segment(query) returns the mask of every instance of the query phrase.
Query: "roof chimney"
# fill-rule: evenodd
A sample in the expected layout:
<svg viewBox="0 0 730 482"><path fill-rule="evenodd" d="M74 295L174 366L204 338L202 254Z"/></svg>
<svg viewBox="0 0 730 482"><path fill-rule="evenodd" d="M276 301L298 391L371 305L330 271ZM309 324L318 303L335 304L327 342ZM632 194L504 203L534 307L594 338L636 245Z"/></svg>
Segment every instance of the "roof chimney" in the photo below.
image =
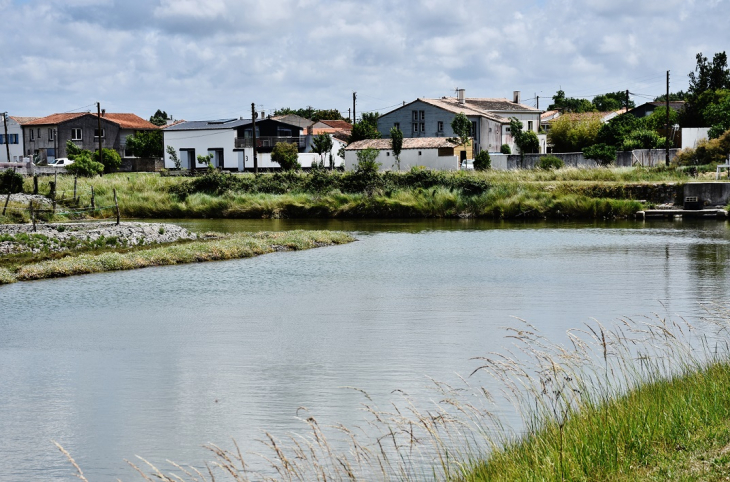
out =
<svg viewBox="0 0 730 482"><path fill-rule="evenodd" d="M101 112L102 117L104 117L106 112L105 109L102 109Z"/></svg>
<svg viewBox="0 0 730 482"><path fill-rule="evenodd" d="M514 101L512 101L516 104L520 104L521 97L520 96L520 91L514 91L513 94Z"/></svg>
<svg viewBox="0 0 730 482"><path fill-rule="evenodd" d="M459 104L464 105L465 103L465 89L461 89L457 88L457 99Z"/></svg>
<svg viewBox="0 0 730 482"><path fill-rule="evenodd" d="M261 111L261 115L260 117L262 120L266 118L265 111Z"/></svg>

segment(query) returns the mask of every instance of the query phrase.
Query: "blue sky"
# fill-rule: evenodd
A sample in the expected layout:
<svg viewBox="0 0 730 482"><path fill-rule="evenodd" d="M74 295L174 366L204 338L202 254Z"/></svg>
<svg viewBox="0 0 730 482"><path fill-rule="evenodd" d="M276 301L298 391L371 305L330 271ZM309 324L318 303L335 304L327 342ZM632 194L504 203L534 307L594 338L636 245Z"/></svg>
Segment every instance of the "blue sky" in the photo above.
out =
<svg viewBox="0 0 730 482"><path fill-rule="evenodd" d="M730 0L583 0L496 1L492 0L415 1L411 2L327 0L33 0L0 0L0 75L2 79L0 110L16 115L38 115L90 109L97 100L110 112L133 112L148 118L157 108L187 120L249 116L251 103L268 112L281 107L337 108L345 113L352 104L352 91L358 91L358 112L377 110L383 112L413 98L452 95L457 87L465 88L468 97L511 97L513 90L521 90L524 103L534 105L537 94L543 109L561 86L568 96L587 96L629 89L638 103L665 92L665 71L671 70L672 90L685 89L698 51L710 57L717 51L730 50Z"/></svg>

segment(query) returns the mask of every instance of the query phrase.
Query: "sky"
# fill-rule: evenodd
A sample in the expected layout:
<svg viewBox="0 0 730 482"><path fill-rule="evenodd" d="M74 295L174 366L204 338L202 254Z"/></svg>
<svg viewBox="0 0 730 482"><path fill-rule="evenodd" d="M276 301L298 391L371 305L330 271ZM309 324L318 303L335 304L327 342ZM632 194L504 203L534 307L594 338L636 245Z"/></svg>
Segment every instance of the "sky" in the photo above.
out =
<svg viewBox="0 0 730 482"><path fill-rule="evenodd" d="M670 70L670 91L686 90L698 51L711 58L715 52L730 50L730 0L413 0L409 2L373 0L0 0L0 111L19 116L45 116L53 113L95 110L97 101L107 112L133 112L147 119L159 108L178 119L195 120L250 117L252 103L268 114L282 107L336 109L346 116L357 91L357 112L387 112L419 97L455 96L455 88L464 88L468 97L510 97L519 89L524 104L546 108L558 89L575 98L629 89L638 105L666 92L666 72Z"/></svg>

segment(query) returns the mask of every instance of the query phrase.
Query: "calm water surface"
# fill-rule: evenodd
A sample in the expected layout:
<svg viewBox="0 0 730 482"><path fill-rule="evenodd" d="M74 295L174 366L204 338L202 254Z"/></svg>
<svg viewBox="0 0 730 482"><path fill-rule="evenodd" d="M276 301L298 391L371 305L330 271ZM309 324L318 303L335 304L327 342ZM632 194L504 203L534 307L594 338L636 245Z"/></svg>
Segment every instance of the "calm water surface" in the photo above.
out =
<svg viewBox="0 0 730 482"><path fill-rule="evenodd" d="M358 409L363 397L343 386L357 386L384 403L400 388L416 398L429 396L427 376L448 382L476 367L469 359L506 346L501 327L511 324L513 315L530 321L556 342L564 339L565 330L595 318L609 325L619 317L664 313L698 317L701 302L723 301L729 291L730 232L726 223L499 224L468 221L400 222L188 221L179 222L192 230L250 231L307 228L353 230L360 241L347 245L300 252L278 253L253 259L148 269L0 286L0 480L70 479L71 469L49 440L57 440L72 454L91 480L134 479L123 460L138 454L164 466L164 458L197 465L210 457L199 447L207 441L225 445L234 436L244 451L259 451L263 430L282 436L305 429L295 416L302 405L320 420L356 425L364 417Z"/></svg>

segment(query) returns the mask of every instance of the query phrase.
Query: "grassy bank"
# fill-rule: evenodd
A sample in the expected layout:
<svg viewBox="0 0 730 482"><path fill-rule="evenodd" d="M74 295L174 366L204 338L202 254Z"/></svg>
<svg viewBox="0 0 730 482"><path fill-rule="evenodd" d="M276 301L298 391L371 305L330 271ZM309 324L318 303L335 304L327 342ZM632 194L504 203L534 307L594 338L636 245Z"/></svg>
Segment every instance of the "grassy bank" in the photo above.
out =
<svg viewBox="0 0 730 482"><path fill-rule="evenodd" d="M73 202L73 178L64 175L58 178L58 202L56 220L84 217L110 217L113 213L113 189L117 190L121 215L126 218L243 218L312 217L380 217L384 218L469 217L516 219L525 218L602 218L625 217L657 201L650 198L657 185L680 184L689 179L683 172L675 169L649 169L637 168L536 170L469 172L438 172L414 169L410 171L375 174L329 172L264 174L256 177L251 174L215 174L200 178L170 177L141 173L107 175L101 178L78 179L77 201ZM15 205L0 222L28 222L27 205ZM92 186L95 194L95 206L102 211L89 211ZM47 179L41 179L41 193L48 192ZM32 189L31 180L26 180L26 193Z"/></svg>
<svg viewBox="0 0 730 482"><path fill-rule="evenodd" d="M287 232L223 235L216 239L198 241L146 248L142 247L128 252L117 252L113 251L73 255L69 254L62 258L35 262L30 258L24 258L24 263L9 267L0 267L0 284L6 284L15 282L102 272L189 263L245 258L283 250L300 250L323 246L347 243L354 240L351 236L340 232L316 231L291 231Z"/></svg>

